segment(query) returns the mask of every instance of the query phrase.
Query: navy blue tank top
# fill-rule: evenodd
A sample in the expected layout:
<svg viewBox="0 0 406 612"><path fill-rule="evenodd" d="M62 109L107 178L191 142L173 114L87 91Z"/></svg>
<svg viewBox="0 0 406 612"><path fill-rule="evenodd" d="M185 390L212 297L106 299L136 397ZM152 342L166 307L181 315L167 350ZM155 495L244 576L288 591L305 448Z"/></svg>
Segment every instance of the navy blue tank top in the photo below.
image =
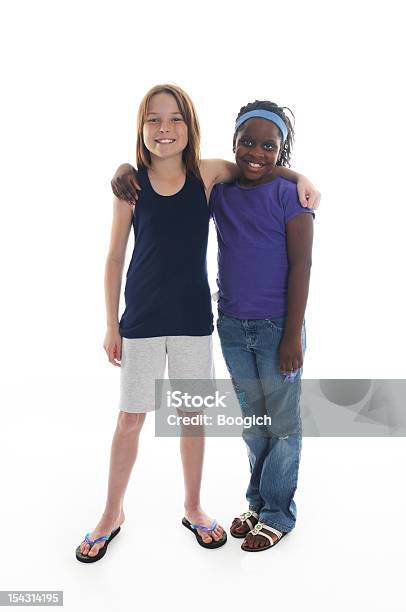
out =
<svg viewBox="0 0 406 612"><path fill-rule="evenodd" d="M141 187L133 219L135 244L126 277L125 296L125 310L119 322L120 336L127 338L142 338L159 336L180 335L200 336L213 334L213 320L210 291L208 282L206 258L209 222L209 212L204 187L194 175L188 174L182 189L174 195L164 196L157 194L152 188L146 169L140 168L138 175Z"/></svg>

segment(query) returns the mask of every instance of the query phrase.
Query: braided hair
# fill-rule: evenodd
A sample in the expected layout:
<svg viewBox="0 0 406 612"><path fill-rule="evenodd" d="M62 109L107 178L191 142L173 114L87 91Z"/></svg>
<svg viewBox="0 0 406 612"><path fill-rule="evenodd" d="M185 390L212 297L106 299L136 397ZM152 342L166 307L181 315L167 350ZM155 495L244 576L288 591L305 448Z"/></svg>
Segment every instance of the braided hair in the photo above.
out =
<svg viewBox="0 0 406 612"><path fill-rule="evenodd" d="M269 101L260 101L256 100L255 102L249 103L241 108L236 119L237 119L242 115L248 112L259 109L273 112L279 115L286 125L288 132L287 138L281 146L279 157L276 166L285 166L290 167L290 162L294 138L294 131L292 123L284 111L287 110L291 115L293 119L293 125L295 120L293 112L287 107L279 107L276 103ZM240 128L235 133L233 139L233 146L235 147L237 135ZM281 133L281 143L283 138Z"/></svg>

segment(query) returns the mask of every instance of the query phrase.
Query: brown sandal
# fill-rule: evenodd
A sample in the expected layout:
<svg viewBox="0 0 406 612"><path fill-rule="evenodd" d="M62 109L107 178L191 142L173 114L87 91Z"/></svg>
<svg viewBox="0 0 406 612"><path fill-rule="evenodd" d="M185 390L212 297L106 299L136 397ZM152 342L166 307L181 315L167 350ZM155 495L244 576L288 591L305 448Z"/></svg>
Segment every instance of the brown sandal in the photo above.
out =
<svg viewBox="0 0 406 612"><path fill-rule="evenodd" d="M247 547L243 542L241 546L241 549L248 552L257 552L266 550L276 545L288 532L282 532L278 530L263 523L258 522L255 526L249 533L255 536L261 536L266 538L269 540L269 544L256 548ZM271 536L271 532L279 538L275 542Z"/></svg>
<svg viewBox="0 0 406 612"><path fill-rule="evenodd" d="M248 533L252 530L259 520L259 517L257 513L253 511L247 511L242 514L234 519L230 528L230 533L233 537L238 538L245 538ZM244 532L232 531L237 527L241 527L246 523L248 529Z"/></svg>

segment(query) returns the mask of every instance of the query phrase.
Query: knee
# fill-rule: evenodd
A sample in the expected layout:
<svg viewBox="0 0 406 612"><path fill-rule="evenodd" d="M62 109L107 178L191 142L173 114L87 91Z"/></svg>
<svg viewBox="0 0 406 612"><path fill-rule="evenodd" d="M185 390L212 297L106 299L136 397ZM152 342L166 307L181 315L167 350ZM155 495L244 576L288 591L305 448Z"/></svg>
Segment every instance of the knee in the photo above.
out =
<svg viewBox="0 0 406 612"><path fill-rule="evenodd" d="M119 411L117 426L121 433L129 434L134 433L139 433L144 423L146 417L146 413L131 413L123 411Z"/></svg>

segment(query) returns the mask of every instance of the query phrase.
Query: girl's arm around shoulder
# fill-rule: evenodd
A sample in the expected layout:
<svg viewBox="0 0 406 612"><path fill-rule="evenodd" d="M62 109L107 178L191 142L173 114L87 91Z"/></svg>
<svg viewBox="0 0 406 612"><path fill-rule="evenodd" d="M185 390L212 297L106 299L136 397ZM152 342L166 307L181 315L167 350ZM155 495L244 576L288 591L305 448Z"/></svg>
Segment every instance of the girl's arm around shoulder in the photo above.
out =
<svg viewBox="0 0 406 612"><path fill-rule="evenodd" d="M138 199L138 191L142 189L139 183L137 170L129 163L124 163L119 166L111 181L111 186L115 196L120 199L126 201L130 204L135 205Z"/></svg>
<svg viewBox="0 0 406 612"><path fill-rule="evenodd" d="M321 194L307 177L293 170L283 166L275 166L273 169L273 173L297 184L297 190L300 203L303 207L314 209L318 209L321 198Z"/></svg>
<svg viewBox="0 0 406 612"><path fill-rule="evenodd" d="M206 190L207 198L209 199L211 191L214 185L218 183L234 182L239 177L239 170L236 164L222 159L207 159L200 161L199 168Z"/></svg>

